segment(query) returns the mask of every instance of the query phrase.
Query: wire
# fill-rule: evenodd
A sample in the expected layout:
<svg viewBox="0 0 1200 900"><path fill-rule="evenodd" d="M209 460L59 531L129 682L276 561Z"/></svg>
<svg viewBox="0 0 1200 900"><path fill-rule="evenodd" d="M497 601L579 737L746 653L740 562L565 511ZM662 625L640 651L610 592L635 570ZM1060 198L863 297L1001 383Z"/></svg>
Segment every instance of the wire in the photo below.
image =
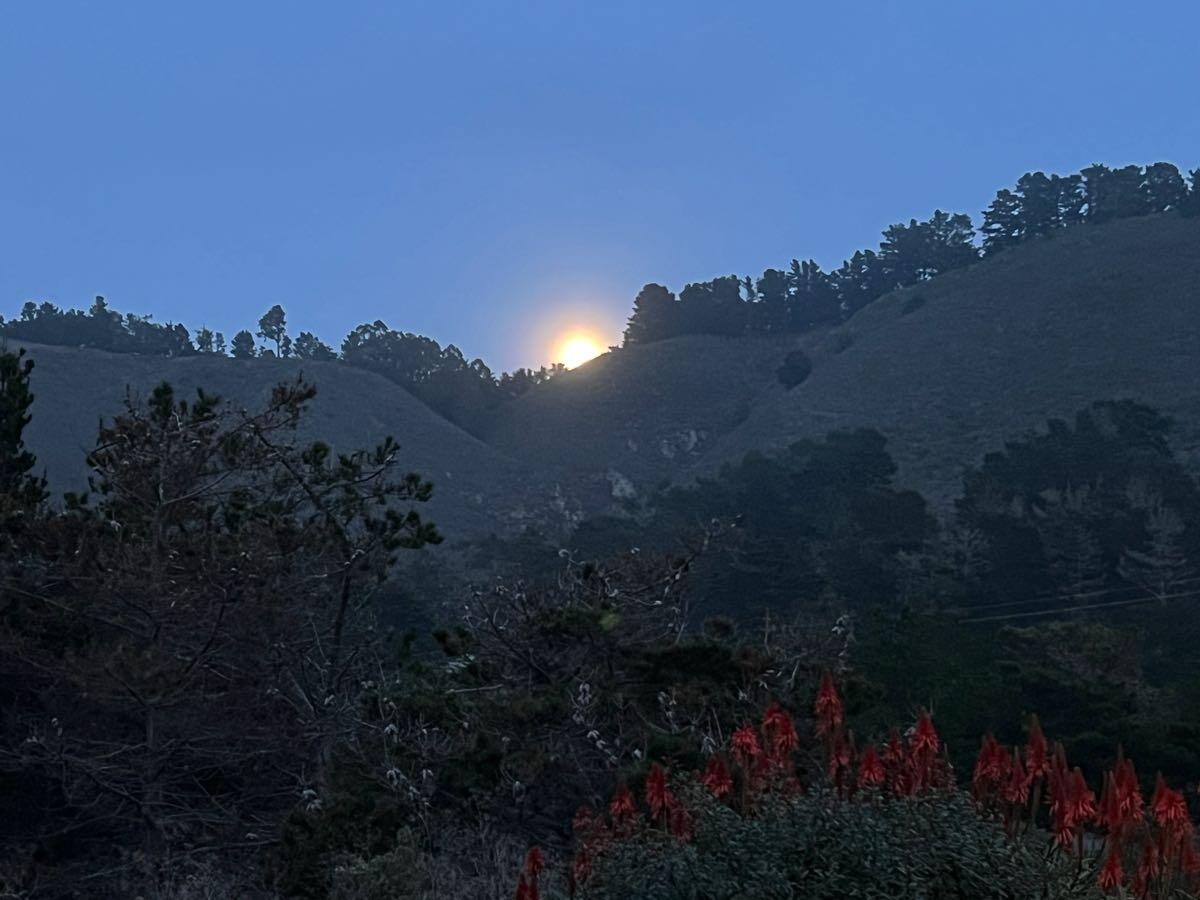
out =
<svg viewBox="0 0 1200 900"><path fill-rule="evenodd" d="M1087 604L1061 608L983 617L972 619L963 619L960 624L978 624L1024 618L1031 618L1058 615L1074 612L1141 604L1157 601L1161 602L1182 599L1200 598L1200 590L1159 596L1151 595L1131 599L1092 604Z"/></svg>

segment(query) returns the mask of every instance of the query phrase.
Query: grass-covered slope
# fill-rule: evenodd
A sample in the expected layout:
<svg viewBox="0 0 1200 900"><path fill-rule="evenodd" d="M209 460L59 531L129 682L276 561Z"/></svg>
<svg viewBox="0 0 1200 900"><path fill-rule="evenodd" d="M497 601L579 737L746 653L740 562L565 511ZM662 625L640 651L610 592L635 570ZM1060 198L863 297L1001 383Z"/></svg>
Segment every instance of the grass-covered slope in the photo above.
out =
<svg viewBox="0 0 1200 900"><path fill-rule="evenodd" d="M94 445L98 420L121 411L127 388L144 397L158 382L169 381L181 398L192 396L198 387L252 410L262 406L274 384L303 374L319 391L303 423L302 437L325 440L341 451L373 445L390 433L401 445L400 469L417 471L435 483L435 495L427 512L451 539L506 529L529 516L553 516L553 489L539 484L526 470L437 415L401 388L380 376L336 363L265 360L236 360L212 356L168 358L29 344L25 347L35 363L33 418L25 436L56 492L86 487L85 452Z"/></svg>
<svg viewBox="0 0 1200 900"><path fill-rule="evenodd" d="M609 353L508 403L475 428L482 441L445 420L400 387L378 376L339 363L305 363L302 368L321 390L306 428L343 449L394 435L402 443L404 463L436 482L435 519L458 538L532 524L554 532L577 518L647 494L666 481L686 481L755 450L768 451L839 428L870 426L887 434L903 485L921 490L943 508L957 491L963 467L1050 416L1068 416L1097 399L1131 398L1161 409L1178 419L1180 455L1195 463L1200 456L1200 220L1166 214L1067 229L907 290L885 296L833 331L796 338L688 336ZM165 378L188 392L198 385L245 404L264 397L272 384L301 370L300 362L196 357L173 359L34 345L36 404L28 439L59 490L81 486L83 451L93 440L97 418L119 410L126 385L144 392ZM808 380L788 391L774 375L787 351L802 346L815 365Z"/></svg>
<svg viewBox="0 0 1200 900"><path fill-rule="evenodd" d="M839 353L814 354L815 371L805 383L789 392L778 392L757 405L748 420L713 447L706 462L735 458L752 449L769 449L840 427L872 426L887 434L904 482L942 503L958 489L962 467L979 461L985 452L1054 416L1067 417L1097 399L1130 398L1158 408L1178 419L1180 452L1194 464L1200 430L1200 220L1163 215L1072 229L995 256L971 267L881 299L842 326L851 344Z"/></svg>

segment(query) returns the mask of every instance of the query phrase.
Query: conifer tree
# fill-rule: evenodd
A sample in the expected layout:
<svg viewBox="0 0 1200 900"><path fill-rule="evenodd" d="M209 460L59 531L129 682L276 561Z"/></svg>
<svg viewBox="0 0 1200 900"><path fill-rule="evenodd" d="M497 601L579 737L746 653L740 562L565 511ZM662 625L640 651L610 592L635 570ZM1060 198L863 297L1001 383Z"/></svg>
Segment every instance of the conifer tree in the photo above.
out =
<svg viewBox="0 0 1200 900"><path fill-rule="evenodd" d="M256 354L253 335L247 330L243 329L234 335L231 346L231 354L233 358L240 359L248 359L253 358Z"/></svg>
<svg viewBox="0 0 1200 900"><path fill-rule="evenodd" d="M45 480L31 475L37 459L24 445L23 432L31 420L30 408L34 399L30 386L30 378L34 365L33 361L25 358L25 352L23 348L14 353L0 346L0 498L7 497L21 506L35 505L45 498Z"/></svg>
<svg viewBox="0 0 1200 900"><path fill-rule="evenodd" d="M279 304L275 304L260 318L258 336L275 344L275 355L281 358L285 356L284 349L284 343L287 338L286 329L286 318L284 310Z"/></svg>
<svg viewBox="0 0 1200 900"><path fill-rule="evenodd" d="M1020 197L1007 189L998 190L996 197L983 215L981 230L983 237L983 246L985 253L993 253L1016 244L1022 236L1022 205Z"/></svg>
<svg viewBox="0 0 1200 900"><path fill-rule="evenodd" d="M679 319L679 311L675 295L662 285L651 283L644 286L635 298L633 310L625 331L624 340L626 344L639 343L647 343L666 338L678 333Z"/></svg>

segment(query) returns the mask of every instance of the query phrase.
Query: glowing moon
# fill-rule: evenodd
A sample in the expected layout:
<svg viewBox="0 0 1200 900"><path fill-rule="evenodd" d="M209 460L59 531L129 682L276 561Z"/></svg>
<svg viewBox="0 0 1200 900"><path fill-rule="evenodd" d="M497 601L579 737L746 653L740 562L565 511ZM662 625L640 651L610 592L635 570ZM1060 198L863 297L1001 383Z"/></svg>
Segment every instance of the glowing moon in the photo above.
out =
<svg viewBox="0 0 1200 900"><path fill-rule="evenodd" d="M604 347L596 340L586 335L576 333L568 336L561 341L556 356L556 361L560 362L570 370L604 353Z"/></svg>

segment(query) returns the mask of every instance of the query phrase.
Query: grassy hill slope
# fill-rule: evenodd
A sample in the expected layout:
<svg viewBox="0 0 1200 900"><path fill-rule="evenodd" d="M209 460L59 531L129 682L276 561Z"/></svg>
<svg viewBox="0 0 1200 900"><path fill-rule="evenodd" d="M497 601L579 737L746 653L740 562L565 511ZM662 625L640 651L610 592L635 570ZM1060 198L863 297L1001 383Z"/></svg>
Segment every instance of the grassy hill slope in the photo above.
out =
<svg viewBox="0 0 1200 900"><path fill-rule="evenodd" d="M478 424L479 440L447 421L393 382L338 363L303 363L303 369L321 390L306 430L343 448L371 443L390 432L401 442L405 464L435 481L437 497L430 513L456 538L536 524L550 530L647 494L666 481L685 482L755 450L770 451L839 428L871 426L887 434L904 485L918 488L943 509L958 490L962 468L1051 416L1066 416L1098 399L1131 398L1156 406L1180 421L1179 450L1200 463L1200 221L1168 214L1069 229L881 299L832 332L787 338L690 336L609 353L528 393ZM82 485L84 449L92 444L97 417L118 411L127 385L143 393L165 378L189 393L198 385L244 404L260 402L275 382L299 372L300 362L199 357L171 359L32 345L37 396L29 440L59 490ZM794 346L802 346L815 363L809 380L788 392L774 377L783 356Z"/></svg>
<svg viewBox="0 0 1200 900"><path fill-rule="evenodd" d="M887 435L905 485L919 488L943 509L958 490L962 468L1051 416L1068 416L1096 399L1132 398L1160 408L1179 419L1181 451L1195 456L1200 439L1200 221L1168 214L1079 227L1037 240L922 285L883 297L833 332L788 339L684 337L610 353L530 394L491 423L483 436L498 450L554 468L559 480L572 478L594 509L621 474L640 493L665 480L687 481L754 450L770 451L839 428L873 426ZM815 363L812 376L790 392L777 383L773 371L791 346L802 346Z"/></svg>
<svg viewBox="0 0 1200 900"><path fill-rule="evenodd" d="M774 448L836 428L872 426L887 434L904 483L919 488L941 506L958 491L962 468L1051 416L1066 417L1097 399L1128 398L1159 408L1177 419L1179 450L1194 463L1200 438L1200 220L1163 215L1071 229L879 300L842 327L852 342L842 353L817 358L813 375L802 385L756 406L749 419L706 454L705 464L739 457L749 450Z"/></svg>
<svg viewBox="0 0 1200 900"><path fill-rule="evenodd" d="M180 398L194 395L197 386L250 409L266 403L273 385L303 373L319 390L303 423L303 437L321 438L340 450L372 445L390 433L401 443L400 467L418 472L435 483L435 497L428 507L429 516L452 538L506 529L530 516L553 516L553 488L539 484L520 466L443 419L397 385L377 375L336 363L265 360L238 360L209 356L168 358L29 344L25 346L35 363L33 417L26 440L49 475L55 492L86 487L85 453L93 444L99 419L121 411L127 387L143 397L162 380L170 381Z"/></svg>

